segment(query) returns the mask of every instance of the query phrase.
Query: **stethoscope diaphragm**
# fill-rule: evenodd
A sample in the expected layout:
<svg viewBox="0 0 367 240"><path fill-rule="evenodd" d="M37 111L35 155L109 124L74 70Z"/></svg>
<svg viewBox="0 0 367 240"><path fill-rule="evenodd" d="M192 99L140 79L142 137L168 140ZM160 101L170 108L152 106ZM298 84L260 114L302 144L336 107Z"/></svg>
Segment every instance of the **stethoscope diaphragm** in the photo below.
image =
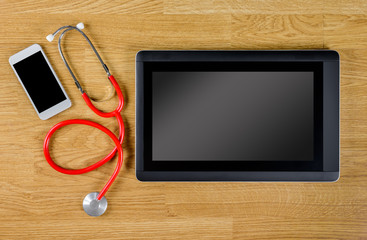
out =
<svg viewBox="0 0 367 240"><path fill-rule="evenodd" d="M101 199L102 200L98 200L97 197L99 193L97 192L92 192L87 195L86 196L83 201L83 208L86 213L90 216L100 216L106 211L108 203L107 204L107 200L104 195Z"/></svg>

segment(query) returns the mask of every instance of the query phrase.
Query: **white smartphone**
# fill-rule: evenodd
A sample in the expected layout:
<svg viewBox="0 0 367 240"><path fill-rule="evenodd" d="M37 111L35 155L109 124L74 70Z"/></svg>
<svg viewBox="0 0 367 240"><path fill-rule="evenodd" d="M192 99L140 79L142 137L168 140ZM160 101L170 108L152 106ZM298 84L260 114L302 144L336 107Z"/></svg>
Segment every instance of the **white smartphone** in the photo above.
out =
<svg viewBox="0 0 367 240"><path fill-rule="evenodd" d="M40 119L45 120L71 107L71 102L49 62L40 45L35 44L15 54L9 58L9 62L26 93L37 113Z"/></svg>

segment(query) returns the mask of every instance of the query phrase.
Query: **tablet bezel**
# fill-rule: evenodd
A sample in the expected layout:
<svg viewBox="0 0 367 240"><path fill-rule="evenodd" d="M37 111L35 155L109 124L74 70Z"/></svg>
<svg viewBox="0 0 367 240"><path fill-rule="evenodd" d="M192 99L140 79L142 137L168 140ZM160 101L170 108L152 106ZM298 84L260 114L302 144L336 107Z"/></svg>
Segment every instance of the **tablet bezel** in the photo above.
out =
<svg viewBox="0 0 367 240"><path fill-rule="evenodd" d="M328 50L318 50L316 51L140 51L136 57L136 174L138 179L144 181L336 181L339 176L339 56L337 52ZM151 100L151 77L148 73L161 68L183 65L183 70L186 66L199 65L203 63L217 64L224 62L233 64L240 62L255 63L276 62L281 69L283 65L307 65L314 66L321 64L318 81L315 80L315 97L318 90L318 96L315 100L315 110L319 108L318 118L321 140L314 146L320 149L318 162L314 160L312 164L316 162L317 167L308 167L301 163L286 162L281 164L273 162L268 165L256 162L251 166L248 161L210 161L205 164L198 162L188 162L152 161L151 146ZM286 71L286 67L281 71Z"/></svg>

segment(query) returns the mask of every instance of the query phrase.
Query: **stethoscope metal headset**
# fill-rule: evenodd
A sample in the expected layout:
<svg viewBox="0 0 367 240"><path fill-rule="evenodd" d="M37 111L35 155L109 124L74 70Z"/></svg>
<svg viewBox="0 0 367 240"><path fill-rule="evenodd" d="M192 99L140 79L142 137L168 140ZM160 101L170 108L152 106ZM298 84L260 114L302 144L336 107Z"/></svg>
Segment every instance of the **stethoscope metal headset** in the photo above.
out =
<svg viewBox="0 0 367 240"><path fill-rule="evenodd" d="M123 161L123 150L121 145L124 139L124 124L120 113L123 107L124 103L123 95L119 86L114 77L110 73L106 65L103 61L92 43L82 30L84 27L84 23L80 23L75 26L65 26L61 27L52 34L48 35L46 39L51 42L56 34L63 30L59 37L58 43L58 47L61 57L67 68L73 78L76 85L80 91L84 100L91 110L100 116L105 118L116 117L119 127L119 134L118 138L107 128L101 125L91 121L80 119L75 119L63 121L52 127L45 137L43 148L45 157L50 166L61 173L73 175L82 174L93 170L101 166L113 158L117 151L118 153L118 158L116 167L112 175L100 192L93 192L88 194L83 201L83 208L86 213L91 216L99 216L103 214L107 208L107 200L104 196L114 181L121 169ZM93 105L88 95L84 92L64 56L61 46L61 40L65 33L71 30L77 30L87 41L99 60L107 74L108 78L115 89L119 100L117 108L114 111L106 113L99 110ZM55 132L60 128L67 125L71 125L73 124L79 124L88 125L97 128L107 134L114 142L116 146L106 157L92 165L82 169L66 169L56 164L52 159L49 152L49 145L50 139Z"/></svg>

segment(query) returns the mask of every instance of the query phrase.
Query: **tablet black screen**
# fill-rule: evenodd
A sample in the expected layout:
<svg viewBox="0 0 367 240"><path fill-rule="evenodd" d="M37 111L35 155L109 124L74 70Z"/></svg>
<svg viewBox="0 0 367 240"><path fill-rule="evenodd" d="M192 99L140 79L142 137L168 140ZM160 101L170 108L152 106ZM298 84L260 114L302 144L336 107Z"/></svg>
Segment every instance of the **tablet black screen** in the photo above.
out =
<svg viewBox="0 0 367 240"><path fill-rule="evenodd" d="M259 72L247 71L161 71L152 72L152 161L313 161L314 154L314 72L310 71L282 72L263 71Z"/></svg>

